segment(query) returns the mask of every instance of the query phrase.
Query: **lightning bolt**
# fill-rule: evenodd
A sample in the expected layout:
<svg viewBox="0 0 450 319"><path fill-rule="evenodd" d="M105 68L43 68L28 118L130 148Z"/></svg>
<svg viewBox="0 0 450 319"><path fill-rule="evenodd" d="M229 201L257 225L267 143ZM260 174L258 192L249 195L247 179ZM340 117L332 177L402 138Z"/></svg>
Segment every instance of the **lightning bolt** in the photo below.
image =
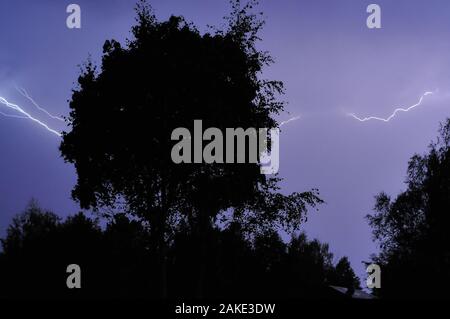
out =
<svg viewBox="0 0 450 319"><path fill-rule="evenodd" d="M11 103L6 99L5 98L0 96L0 104L4 105L8 108L18 112L22 115L13 115L0 112L3 115L7 117L22 118L30 119L31 120L43 127L48 131L60 137L62 136L62 134L51 128L45 123L35 118L28 113L19 106L13 103Z"/></svg>
<svg viewBox="0 0 450 319"><path fill-rule="evenodd" d="M36 103L35 101L28 93L24 88L20 88L16 86L16 90L23 96L29 100L36 108L47 115L53 119L55 119L64 122L64 119L60 117L53 115Z"/></svg>
<svg viewBox="0 0 450 319"><path fill-rule="evenodd" d="M301 116L295 116L285 121L282 121L279 126L281 127L282 126L290 122L295 121L301 118L299 117Z"/></svg>
<svg viewBox="0 0 450 319"><path fill-rule="evenodd" d="M0 114L6 117L15 118L28 119L27 117L18 115L14 115L5 113L1 111L0 110Z"/></svg>
<svg viewBox="0 0 450 319"><path fill-rule="evenodd" d="M385 122L389 122L392 119L400 112L407 112L420 105L421 105L424 98L429 95L433 95L434 93L435 92L427 91L422 95L417 103L413 105L406 108L396 108L392 114L389 117L385 118L377 117L373 116L362 118L361 118L357 116L353 113L349 113L348 115L361 122L365 122L371 120L376 120Z"/></svg>

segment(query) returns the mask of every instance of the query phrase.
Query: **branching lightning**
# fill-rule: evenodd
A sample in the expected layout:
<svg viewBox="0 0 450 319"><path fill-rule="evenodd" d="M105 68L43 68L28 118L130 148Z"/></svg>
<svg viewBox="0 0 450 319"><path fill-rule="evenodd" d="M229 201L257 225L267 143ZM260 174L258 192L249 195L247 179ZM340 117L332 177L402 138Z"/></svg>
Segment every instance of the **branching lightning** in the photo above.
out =
<svg viewBox="0 0 450 319"><path fill-rule="evenodd" d="M23 96L29 100L36 108L47 115L53 119L55 119L64 122L64 119L60 117L53 115L36 103L35 101L28 93L24 88L20 88L16 86L16 90Z"/></svg>
<svg viewBox="0 0 450 319"><path fill-rule="evenodd" d="M282 126L290 122L295 121L301 118L299 117L301 116L295 116L285 121L282 121L279 126Z"/></svg>
<svg viewBox="0 0 450 319"><path fill-rule="evenodd" d="M365 122L371 120L376 120L385 122L389 122L392 119L400 112L407 112L420 105L421 105L423 100L426 96L434 94L434 92L428 91L422 95L417 103L413 105L406 108L396 108L392 114L389 117L385 118L377 117L373 116L362 118L359 117L352 113L348 114L348 115L361 122Z"/></svg>
<svg viewBox="0 0 450 319"><path fill-rule="evenodd" d="M3 115L7 117L22 118L26 118L31 120L43 127L48 131L60 137L62 136L62 134L51 128L45 123L35 118L19 106L6 100L5 98L0 96L0 104L2 104L8 108L20 113L20 115L13 115L0 112Z"/></svg>
<svg viewBox="0 0 450 319"><path fill-rule="evenodd" d="M14 118L27 119L29 118L27 117L18 115L8 114L0 111L0 114L6 117Z"/></svg>

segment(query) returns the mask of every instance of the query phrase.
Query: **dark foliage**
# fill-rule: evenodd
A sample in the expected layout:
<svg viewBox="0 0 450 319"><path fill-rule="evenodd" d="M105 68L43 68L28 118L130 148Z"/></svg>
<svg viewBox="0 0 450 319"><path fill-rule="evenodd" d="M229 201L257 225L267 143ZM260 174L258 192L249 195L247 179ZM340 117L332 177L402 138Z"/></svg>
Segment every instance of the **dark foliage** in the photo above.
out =
<svg viewBox="0 0 450 319"><path fill-rule="evenodd" d="M8 229L6 238L2 239L3 251L0 255L0 298L80 298L93 299L116 298L160 298L158 284L150 274L155 273L157 260L146 235L147 230L137 220L131 220L124 214L118 214L101 229L97 222L80 213L63 221L50 212L44 211L32 203L24 213L16 217ZM206 269L204 290L209 298L274 298L279 299L318 298L323 297L324 290L329 284L358 287L350 266L346 259L341 259L335 267L332 261L333 257L326 244L322 244L316 240L309 241L304 234L293 237L290 243L284 243L276 232L262 233L251 239L246 237L239 224L235 223L225 229L211 228L208 235ZM196 262L200 237L188 228L179 231L168 247L168 284L169 298L188 298L197 296L198 273L199 269ZM66 266L74 263L81 266L81 289L67 289L66 284Z"/></svg>
<svg viewBox="0 0 450 319"><path fill-rule="evenodd" d="M379 293L385 297L398 298L443 298L448 295L447 288L450 282L450 218L450 118L440 129L438 140L430 145L428 153L424 155L414 155L409 162L407 177L406 181L407 189L392 200L387 194L381 193L376 198L375 213L367 217L373 229L374 238L380 243L381 253L373 258L382 268L382 287Z"/></svg>

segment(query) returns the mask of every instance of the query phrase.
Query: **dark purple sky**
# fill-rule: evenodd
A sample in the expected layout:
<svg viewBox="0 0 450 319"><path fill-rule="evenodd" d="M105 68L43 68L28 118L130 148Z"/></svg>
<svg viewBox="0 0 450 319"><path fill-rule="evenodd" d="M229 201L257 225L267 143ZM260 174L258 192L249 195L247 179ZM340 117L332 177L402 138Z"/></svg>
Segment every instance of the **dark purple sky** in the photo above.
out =
<svg viewBox="0 0 450 319"><path fill-rule="evenodd" d="M383 190L394 195L402 190L408 158L416 152L422 153L436 134L439 122L449 116L450 60L450 2L445 0L412 0L380 1L346 0L265 1L260 5L268 20L260 47L271 52L276 62L265 75L285 82L288 114L284 114L280 120L299 115L300 119L283 126L281 138L280 175L285 178L282 190L289 192L318 187L326 203L318 213L312 212L305 227L308 234L328 243L337 258L347 254L361 278L365 273L360 262L376 251L364 216L372 211L374 195ZM64 129L59 121L49 120L35 109L14 89L15 84L25 88L41 106L58 115L67 115L69 97L79 72L78 65L90 55L98 62L104 40L112 38L122 41L127 37L134 20L134 0L84 0L63 1L57 0L1 0L0 8L0 96L20 105L56 129ZM63 162L58 152L59 138L28 120L0 116L0 235L4 232L12 217L21 211L33 196L43 205L63 216L77 211L77 205L69 197L76 178L73 167ZM204 31L207 24L218 25L228 9L227 1L193 0L150 0L159 19L165 19L171 14L182 14ZM349 111L363 117L372 115L388 117L396 107L407 107L416 103L424 92L437 90L437 94L424 98L423 104L407 113L401 113L389 123L375 121L362 123L346 116ZM67 30L65 8L70 2L80 4L82 11L82 30ZM366 5L376 2L382 8L382 30L369 30L366 26Z"/></svg>

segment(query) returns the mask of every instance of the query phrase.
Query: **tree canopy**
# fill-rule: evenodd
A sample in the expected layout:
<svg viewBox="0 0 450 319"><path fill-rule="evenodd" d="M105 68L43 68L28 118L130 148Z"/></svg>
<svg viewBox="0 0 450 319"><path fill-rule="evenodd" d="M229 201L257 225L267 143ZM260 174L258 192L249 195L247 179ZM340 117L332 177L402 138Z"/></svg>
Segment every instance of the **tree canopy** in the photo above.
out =
<svg viewBox="0 0 450 319"><path fill-rule="evenodd" d="M297 213L286 221L301 220L308 204L312 206L320 202L316 192L295 193L288 197L278 194L266 201L270 191L276 190L277 179L260 174L258 164L174 164L170 157L170 150L173 145L170 137L173 130L179 127L191 128L195 119L202 119L205 126L218 128L239 127L272 128L278 126L273 116L283 110L283 104L276 97L283 92L282 82L261 79L262 68L273 61L267 53L256 49L255 43L263 23L257 15L249 13L252 2L241 8L239 1L233 1L227 29L203 34L181 17L172 16L166 22L159 22L144 1L137 6L137 25L132 28L133 39L128 40L125 47L113 40L105 42L100 70L90 62L86 64L78 80L79 87L74 90L70 104L71 112L68 120L71 130L64 133L60 149L65 160L74 164L78 175L78 181L73 191L73 196L83 208L111 207L122 203L128 211L147 218L154 212L163 210L167 216L184 211L199 214L199 210L213 217L220 211L232 207L255 206Z"/></svg>
<svg viewBox="0 0 450 319"><path fill-rule="evenodd" d="M110 39L104 43L101 67L87 61L83 68L70 102L71 111L67 120L71 131L64 132L60 149L65 161L75 164L78 180L72 194L82 208L91 208L104 212L125 211L148 223L157 250L164 264L168 236L173 235L181 222L191 226L203 240L221 212L233 212L220 217L252 225L253 230L281 227L291 230L298 230L306 215L307 209L321 203L317 190L285 195L278 191L278 178L262 175L258 163L222 163L176 164L171 160L172 132L179 127L192 129L194 120L201 119L205 127L225 128L273 128L278 126L274 116L284 109L279 97L283 92L282 82L262 78L263 68L273 62L267 53L256 48L259 32L264 23L259 14L251 13L255 0L242 6L240 1L232 1L231 13L227 18L227 26L222 30L216 29L203 34L191 23L187 23L183 17L172 16L166 21L158 22L151 8L144 0L137 4L137 23L132 29L132 37L125 45Z"/></svg>

